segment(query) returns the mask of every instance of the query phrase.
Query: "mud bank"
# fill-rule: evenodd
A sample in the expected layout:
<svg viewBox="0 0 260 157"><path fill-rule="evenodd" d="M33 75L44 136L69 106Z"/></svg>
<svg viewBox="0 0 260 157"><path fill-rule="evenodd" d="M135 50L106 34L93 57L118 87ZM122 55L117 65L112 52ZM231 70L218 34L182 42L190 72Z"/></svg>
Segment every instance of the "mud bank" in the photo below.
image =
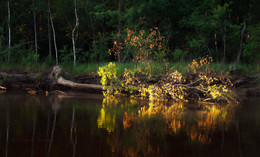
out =
<svg viewBox="0 0 260 157"><path fill-rule="evenodd" d="M70 73L66 72L62 72L62 69L58 66L54 66L53 68L45 71L38 71L30 72L23 70L10 70L0 71L0 91L3 92L17 90L28 92L34 91L33 94L45 94L46 92L50 92L58 90L63 91L83 92L88 93L101 93L104 89L100 83L100 78L97 73L74 75ZM231 74L231 80L234 85L234 89L239 97L241 101L245 101L253 97L260 97L260 73L249 75L239 73ZM139 79L142 79L148 83L156 83L160 78L165 76L154 76L150 79L143 77Z"/></svg>

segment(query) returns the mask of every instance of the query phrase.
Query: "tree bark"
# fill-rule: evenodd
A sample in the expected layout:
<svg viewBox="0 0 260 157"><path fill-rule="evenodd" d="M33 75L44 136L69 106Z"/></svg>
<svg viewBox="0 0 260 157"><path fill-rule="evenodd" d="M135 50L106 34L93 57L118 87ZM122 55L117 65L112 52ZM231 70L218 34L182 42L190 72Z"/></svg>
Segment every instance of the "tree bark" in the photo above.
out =
<svg viewBox="0 0 260 157"><path fill-rule="evenodd" d="M10 17L10 4L9 0L7 1L8 11L8 64L10 61L10 55L11 51L10 53L11 45L11 32Z"/></svg>
<svg viewBox="0 0 260 157"><path fill-rule="evenodd" d="M226 53L226 33L224 30L223 37L223 56L222 63L226 62L225 61Z"/></svg>
<svg viewBox="0 0 260 157"><path fill-rule="evenodd" d="M210 55L211 56L212 56L212 52L211 51L205 41L204 44L208 51Z"/></svg>
<svg viewBox="0 0 260 157"><path fill-rule="evenodd" d="M48 40L49 44L48 42L49 46L49 57L51 60L52 49L51 38L51 34L50 21L50 13L48 13L48 20L47 18L48 22Z"/></svg>
<svg viewBox="0 0 260 157"><path fill-rule="evenodd" d="M28 73L9 74L4 72L0 72L0 78L7 78L9 79L8 83L12 86L9 87L14 88L24 89L27 88L36 88L36 91L40 85L41 88L42 87L47 90L56 85L62 85L62 86L78 90L94 91L99 92L105 90L109 88L109 86L105 86L105 89L102 85L96 84L90 84L78 83L68 80L64 79L61 75L62 69L58 66L54 66L51 73L48 75L42 76L41 78L37 77L37 73L32 73L26 74ZM6 90L6 88L1 86L0 86L2 90ZM115 87L111 87L114 88L118 88L116 85ZM41 84L37 84L38 81Z"/></svg>
<svg viewBox="0 0 260 157"><path fill-rule="evenodd" d="M48 5L50 20L52 28L53 36L54 43L55 53L56 65L58 65L58 55L56 41L55 29L53 23L51 11L50 6L50 0L48 0Z"/></svg>
<svg viewBox="0 0 260 157"><path fill-rule="evenodd" d="M97 90L101 91L104 90L102 85L88 84L77 83L67 80L62 77L59 77L57 80L57 84L59 85L63 85L63 86L72 88L77 89L88 89ZM107 86L106 89L108 88Z"/></svg>
<svg viewBox="0 0 260 157"><path fill-rule="evenodd" d="M241 33L240 42L240 46L237 54L236 65L237 66L238 66L242 52L242 47L244 35L246 27L246 23L244 20L244 25L242 30Z"/></svg>
<svg viewBox="0 0 260 157"><path fill-rule="evenodd" d="M36 54L38 54L38 50L37 39L37 31L36 27L37 29L36 22L36 18L35 7L36 9L35 5L34 0L32 0L33 6L33 11L34 25L34 29L35 43L35 50Z"/></svg>
<svg viewBox="0 0 260 157"><path fill-rule="evenodd" d="M74 66L76 66L76 55L75 40L75 31L77 28L79 24L79 20L77 16L76 1L77 0L74 0L75 15L75 19L76 23L75 21L75 26L73 30L72 31L72 42L73 46L74 60Z"/></svg>

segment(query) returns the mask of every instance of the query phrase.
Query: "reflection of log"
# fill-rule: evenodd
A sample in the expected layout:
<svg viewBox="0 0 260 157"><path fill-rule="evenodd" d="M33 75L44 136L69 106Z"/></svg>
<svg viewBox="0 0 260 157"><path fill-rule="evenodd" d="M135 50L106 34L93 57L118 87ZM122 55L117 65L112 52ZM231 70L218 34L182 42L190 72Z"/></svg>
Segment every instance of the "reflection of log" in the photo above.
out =
<svg viewBox="0 0 260 157"><path fill-rule="evenodd" d="M2 86L0 86L0 93L5 93L7 88Z"/></svg>
<svg viewBox="0 0 260 157"><path fill-rule="evenodd" d="M6 87L0 86L0 90L6 90Z"/></svg>

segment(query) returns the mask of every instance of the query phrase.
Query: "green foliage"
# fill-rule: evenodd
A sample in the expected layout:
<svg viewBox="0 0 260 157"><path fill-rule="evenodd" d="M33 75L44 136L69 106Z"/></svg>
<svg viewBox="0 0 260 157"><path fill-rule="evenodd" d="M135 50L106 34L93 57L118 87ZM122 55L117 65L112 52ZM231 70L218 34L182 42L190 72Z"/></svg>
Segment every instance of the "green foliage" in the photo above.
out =
<svg viewBox="0 0 260 157"><path fill-rule="evenodd" d="M128 93L133 94L133 92L138 90L137 84L141 82L136 78L135 77L135 72L131 71L132 70L125 69L124 76L124 80L121 85L125 88L125 91L130 92Z"/></svg>
<svg viewBox="0 0 260 157"><path fill-rule="evenodd" d="M109 62L115 60L107 54L107 50L113 48L114 41L119 42L118 38L122 35L122 45L117 42L118 46L123 46L121 61L125 61L130 62L134 60L137 66L145 60L152 60L160 63L164 59L168 61L177 61L184 60L183 62L191 61L192 59L207 55L211 56L217 61L221 61L226 51L226 63L231 63L236 59L242 25L244 21L247 23L246 36L243 42L243 52L241 58L242 63L247 63L256 62L259 58L259 22L260 18L259 11L259 3L257 0L245 1L221 1L203 0L198 3L198 1L174 0L151 0L129 1L122 0L118 1L91 0L85 1L81 0L77 0L77 9L79 21L79 26L75 33L77 52L77 59L78 63L83 64L87 62ZM26 0L15 0L10 1L11 15L11 39L11 63L19 63L21 59L29 64L33 64L39 61L44 61L49 54L48 40L48 5L47 1L35 1L33 6L32 1ZM51 2L51 8L53 21L56 32L56 36L59 52L59 60L64 63L73 62L71 38L71 32L75 23L73 1L67 1L57 0ZM1 9L0 26L0 62L7 62L8 32L7 4L6 1L0 4ZM39 55L38 57L31 53L34 47L34 30L32 26L33 16L33 10L36 14L36 22L38 39ZM127 28L133 32L130 36L140 38L127 45L125 41L127 38ZM161 47L155 45L159 36L164 37ZM156 35L148 36L153 32L149 28L158 28ZM152 65L147 61L150 73L153 71ZM52 44L52 58L55 58L54 48ZM151 39L147 45L144 44L147 39ZM175 12L168 12L170 7ZM119 2L123 4L119 10ZM123 75L124 69L119 72ZM224 36L226 41L225 45L223 40ZM52 60L47 64L52 65ZM120 20L123 25L119 25ZM24 54L29 52L30 55Z"/></svg>
<svg viewBox="0 0 260 157"><path fill-rule="evenodd" d="M145 80L140 81L138 76L140 76L135 74L141 71L133 71L126 69L122 81L119 81L117 75L117 69L115 64L110 62L109 64L103 67L100 67L98 72L101 77L101 83L107 91L102 94L107 97L112 97L121 94L122 89L132 95L138 96L142 98L147 98L151 101L163 101L171 99L175 101L182 101L191 99L195 96L197 97L196 100L209 101L218 102L223 101L229 103L237 103L237 97L231 89L233 85L227 73L218 73L214 71L210 68L210 64L212 61L212 57L205 57L197 60L194 59L192 63L187 66L187 71L191 73L186 76L179 72L177 70L171 73L167 74L167 77L162 77L154 84L147 83ZM115 83L121 87L116 87L119 90L115 90ZM108 85L109 83L109 87L105 87ZM146 78L150 79L149 77Z"/></svg>
<svg viewBox="0 0 260 157"><path fill-rule="evenodd" d="M6 49L4 45L4 41L5 39L3 34L4 32L2 27L0 27L0 61L3 62L4 62L5 58L4 56L6 56L4 54L6 53L2 51L6 51L4 50Z"/></svg>
<svg viewBox="0 0 260 157"><path fill-rule="evenodd" d="M89 55L90 55L89 57L89 61L104 61L108 60L109 56L109 54L105 53L108 49L108 46L106 45L107 41L103 39L102 40L94 41L93 42L91 52Z"/></svg>
<svg viewBox="0 0 260 157"><path fill-rule="evenodd" d="M66 63L66 64L70 62L73 62L73 52L70 48L69 50L67 45L66 45L62 48L64 49L61 49L58 51L59 57L60 62L62 63Z"/></svg>
<svg viewBox="0 0 260 157"><path fill-rule="evenodd" d="M117 76L117 68L115 63L110 62L108 65L101 67L99 67L98 73L101 78L100 82L102 85L104 90L106 90L107 91L103 91L103 95L106 96L113 96L111 95L116 94L119 92L115 91L114 93L113 88L113 86L115 86L121 83L120 82L120 81ZM108 88L105 86L109 85L109 87Z"/></svg>
<svg viewBox="0 0 260 157"><path fill-rule="evenodd" d="M37 64L37 63L39 59L39 54L33 53L29 53L28 55L24 55L21 60L21 64L24 65L26 65Z"/></svg>
<svg viewBox="0 0 260 157"><path fill-rule="evenodd" d="M206 55L210 55L218 60L223 59L225 54L225 58L235 58L237 53L229 53L232 52L237 52L239 42L239 34L241 25L233 22L231 18L231 11L230 7L232 3L226 3L222 6L218 5L214 5L210 6L210 9L203 10L203 12L199 10L195 10L188 18L184 18L181 23L185 28L193 29L194 33L191 34L186 37L187 44L191 49L194 58L195 57Z"/></svg>
<svg viewBox="0 0 260 157"><path fill-rule="evenodd" d="M178 48L176 48L172 53L173 62L174 61L183 61L185 57L188 53L187 51L184 51Z"/></svg>
<svg viewBox="0 0 260 157"><path fill-rule="evenodd" d="M249 27L249 32L248 34L246 43L244 45L243 55L244 59L247 63L251 63L257 61L259 58L260 60L260 52L259 54L260 48L260 23L259 23L254 26Z"/></svg>

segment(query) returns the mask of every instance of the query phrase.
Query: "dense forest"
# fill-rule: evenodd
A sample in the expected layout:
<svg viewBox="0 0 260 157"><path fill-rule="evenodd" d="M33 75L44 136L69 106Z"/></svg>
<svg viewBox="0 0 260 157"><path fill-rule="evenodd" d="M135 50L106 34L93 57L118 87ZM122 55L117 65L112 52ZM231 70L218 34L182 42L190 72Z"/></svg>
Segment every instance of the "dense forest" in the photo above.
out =
<svg viewBox="0 0 260 157"><path fill-rule="evenodd" d="M0 60L1 64L25 63L30 64L47 63L51 65L63 63L75 63L73 64L115 61L125 62L138 61L149 54L149 59L160 62L164 59L171 62L183 60L187 61L207 55L213 57L214 61L224 63L259 63L260 53L260 1L256 0L203 0L199 1L195 0L64 0L2 0L0 4Z"/></svg>

